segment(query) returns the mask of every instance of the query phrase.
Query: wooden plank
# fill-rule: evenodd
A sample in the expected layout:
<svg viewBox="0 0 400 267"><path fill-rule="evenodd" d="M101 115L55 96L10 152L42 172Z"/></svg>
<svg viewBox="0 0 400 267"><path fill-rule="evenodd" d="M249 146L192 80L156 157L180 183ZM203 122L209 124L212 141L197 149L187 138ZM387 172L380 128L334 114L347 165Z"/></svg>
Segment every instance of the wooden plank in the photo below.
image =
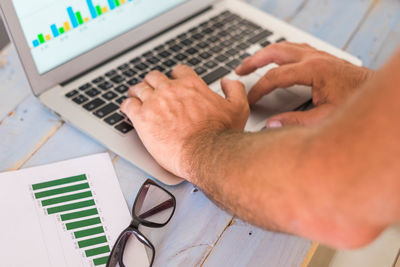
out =
<svg viewBox="0 0 400 267"><path fill-rule="evenodd" d="M375 2L370 13L356 35L348 46L347 50L361 58L366 66L376 69L384 63L392 54L396 50L400 43L400 2L395 0L387 0L383 1L375 1Z"/></svg>
<svg viewBox="0 0 400 267"><path fill-rule="evenodd" d="M58 118L42 106L35 97L30 96L19 105L16 110L8 114L8 115L2 122L0 126L0 171L15 169L17 169L33 154L60 128L62 124Z"/></svg>
<svg viewBox="0 0 400 267"><path fill-rule="evenodd" d="M9 46L5 51L6 59L6 65L0 68L0 82L1 80L0 89L0 121L6 117L20 102L31 94L30 87L28 83L19 60L16 50L13 46Z"/></svg>
<svg viewBox="0 0 400 267"><path fill-rule="evenodd" d="M204 263L203 266L217 266L222 262L228 262L227 266L298 266L300 265L312 246L312 242L301 238L279 234L261 230L256 227L248 225L244 228L241 220L235 219L233 224L226 229L218 242ZM371 1L316 1L310 0L305 3L298 9L299 13L293 17L290 23L317 36L322 39L342 48L358 29L362 20L367 14L373 2ZM288 1L284 1L286 5L289 6ZM247 234L251 232L253 233L251 237ZM286 253L291 250L293 253ZM270 3L270 1L265 1L265 3ZM262 4L257 7L263 7ZM279 255L286 255L282 257Z"/></svg>
<svg viewBox="0 0 400 267"><path fill-rule="evenodd" d="M303 9L307 2L307 0L292 0L288 1L274 0L249 0L245 2L247 2L254 6L267 11L272 15L283 20L287 21L291 21L299 12L299 11Z"/></svg>

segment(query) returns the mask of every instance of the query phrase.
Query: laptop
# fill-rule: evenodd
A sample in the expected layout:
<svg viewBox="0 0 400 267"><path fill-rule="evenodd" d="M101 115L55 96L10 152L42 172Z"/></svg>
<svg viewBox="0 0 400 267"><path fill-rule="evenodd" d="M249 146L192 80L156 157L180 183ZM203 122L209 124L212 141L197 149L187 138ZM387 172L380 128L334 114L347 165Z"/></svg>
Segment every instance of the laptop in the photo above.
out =
<svg viewBox="0 0 400 267"><path fill-rule="evenodd" d="M119 109L120 104L126 99L128 88L140 82L150 70L158 70L168 75L176 64L186 64L192 67L214 91L222 95L219 80L225 76L243 81L248 91L273 65L268 66L245 77L237 77L233 71L243 59L270 44L286 40L308 44L361 66L360 60L241 1L234 0L40 0L0 0L2 14L9 33L17 50L34 94L47 107L63 119L94 138L116 153L165 184L174 185L183 181L160 167L143 146L131 123ZM295 109L312 98L310 88L297 86L289 89L279 89L266 96L253 108L246 127L246 131L258 131L264 128L267 118L275 114Z"/></svg>

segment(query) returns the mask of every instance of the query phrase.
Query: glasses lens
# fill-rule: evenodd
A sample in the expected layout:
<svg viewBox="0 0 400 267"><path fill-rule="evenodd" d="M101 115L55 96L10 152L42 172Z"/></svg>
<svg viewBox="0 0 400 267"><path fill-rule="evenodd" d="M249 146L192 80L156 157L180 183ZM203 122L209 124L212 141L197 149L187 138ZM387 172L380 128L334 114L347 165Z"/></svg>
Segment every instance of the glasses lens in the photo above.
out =
<svg viewBox="0 0 400 267"><path fill-rule="evenodd" d="M173 213L175 207L175 203L171 195L162 189L154 185L146 184L143 188L139 194L133 213L139 218L144 220L148 222L159 224L165 224L169 220Z"/></svg>
<svg viewBox="0 0 400 267"><path fill-rule="evenodd" d="M154 251L140 235L134 232L126 232L121 238L119 242L113 250L108 263L107 267L149 267L151 263L153 257Z"/></svg>
<svg viewBox="0 0 400 267"><path fill-rule="evenodd" d="M153 250L142 237L132 231L129 235L123 255L123 264L127 267L149 267L152 260L154 251Z"/></svg>

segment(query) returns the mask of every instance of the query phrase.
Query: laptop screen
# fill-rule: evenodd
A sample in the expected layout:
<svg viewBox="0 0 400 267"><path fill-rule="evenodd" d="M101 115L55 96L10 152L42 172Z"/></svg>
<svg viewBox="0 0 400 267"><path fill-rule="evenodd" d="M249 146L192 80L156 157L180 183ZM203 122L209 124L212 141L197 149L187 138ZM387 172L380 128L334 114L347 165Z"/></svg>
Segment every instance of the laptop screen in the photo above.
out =
<svg viewBox="0 0 400 267"><path fill-rule="evenodd" d="M33 0L12 0L18 17L20 21L25 36L31 49L31 53L39 73L43 74L96 47L118 36L184 2L188 0Z"/></svg>

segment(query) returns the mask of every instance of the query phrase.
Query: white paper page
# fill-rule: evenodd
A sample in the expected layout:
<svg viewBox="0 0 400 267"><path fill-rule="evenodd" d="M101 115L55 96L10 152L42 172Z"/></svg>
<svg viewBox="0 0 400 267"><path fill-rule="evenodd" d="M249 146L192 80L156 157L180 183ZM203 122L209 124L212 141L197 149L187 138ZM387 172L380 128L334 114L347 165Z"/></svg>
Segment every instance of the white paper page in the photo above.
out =
<svg viewBox="0 0 400 267"><path fill-rule="evenodd" d="M1 266L18 266L64 267L69 266L104 266L111 249L120 233L130 224L131 217L108 154L99 154L86 157L28 169L0 174L0 234L2 242L0 252ZM144 253L143 257L148 258Z"/></svg>

